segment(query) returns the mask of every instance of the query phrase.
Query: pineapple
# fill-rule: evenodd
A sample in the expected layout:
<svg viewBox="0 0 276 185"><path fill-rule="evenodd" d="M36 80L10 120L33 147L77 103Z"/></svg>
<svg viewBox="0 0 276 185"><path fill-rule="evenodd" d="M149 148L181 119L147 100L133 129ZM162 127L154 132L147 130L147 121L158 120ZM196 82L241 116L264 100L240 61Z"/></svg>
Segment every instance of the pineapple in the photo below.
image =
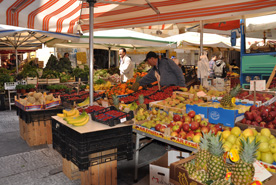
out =
<svg viewBox="0 0 276 185"><path fill-rule="evenodd" d="M207 170L207 161L209 160L210 154L208 151L208 143L209 143L208 139L210 138L211 134L211 132L207 133L209 134L204 134L203 132L203 137L201 137L201 143L199 144L200 148L199 152L196 153L195 165L197 168L197 170Z"/></svg>
<svg viewBox="0 0 276 185"><path fill-rule="evenodd" d="M139 101L138 110L142 108L142 109L147 110L147 107L145 103L144 105L144 95L139 95L138 100Z"/></svg>
<svg viewBox="0 0 276 185"><path fill-rule="evenodd" d="M233 88L229 94L227 94L221 99L220 104L223 108L232 108L235 104L235 102L232 102L232 98L236 96L241 90L241 87L239 83L237 86Z"/></svg>
<svg viewBox="0 0 276 185"><path fill-rule="evenodd" d="M195 170L195 165L191 162L187 162L189 163L184 163L182 164L183 166L187 171L189 175L193 174Z"/></svg>
<svg viewBox="0 0 276 185"><path fill-rule="evenodd" d="M211 185L231 185L231 183L229 181L225 180L225 178L221 179L219 179L213 182Z"/></svg>
<svg viewBox="0 0 276 185"><path fill-rule="evenodd" d="M118 111L119 109L119 100L117 96L116 95L112 95L112 98L114 106Z"/></svg>
<svg viewBox="0 0 276 185"><path fill-rule="evenodd" d="M242 146L241 148L240 155L240 159L232 168L232 172L231 181L236 185L249 185L252 181L254 176L255 170L253 164L256 158L256 152L258 148L259 144L259 142L256 143L256 137L251 143L248 138L245 141L244 137L241 141Z"/></svg>
<svg viewBox="0 0 276 185"><path fill-rule="evenodd" d="M132 90L136 92L137 91L138 91L140 85L139 82L141 78L140 76L137 76L135 82L135 84L134 82L131 88Z"/></svg>
<svg viewBox="0 0 276 185"><path fill-rule="evenodd" d="M199 170L194 172L193 172L191 176L191 178L201 183L205 183L204 184L209 180L209 176L207 172L204 170Z"/></svg>
<svg viewBox="0 0 276 185"><path fill-rule="evenodd" d="M224 150L223 149L223 144L221 139L221 135L216 135L218 136L213 135L210 137L209 146L209 150L210 154L211 154L209 159L207 162L207 171L209 175L211 180L215 180L225 178L226 172L226 166L223 159Z"/></svg>

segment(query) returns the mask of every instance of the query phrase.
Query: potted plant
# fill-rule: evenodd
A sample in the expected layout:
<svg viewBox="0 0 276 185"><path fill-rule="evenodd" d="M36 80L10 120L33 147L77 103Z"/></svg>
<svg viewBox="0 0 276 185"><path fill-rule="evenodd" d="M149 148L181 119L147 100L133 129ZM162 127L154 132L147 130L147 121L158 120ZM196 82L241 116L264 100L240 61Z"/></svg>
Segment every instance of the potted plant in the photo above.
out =
<svg viewBox="0 0 276 185"><path fill-rule="evenodd" d="M35 85L33 84L28 84L26 87L27 91L30 92L34 92L35 90Z"/></svg>
<svg viewBox="0 0 276 185"><path fill-rule="evenodd" d="M55 93L56 89L56 86L54 85L51 85L47 86L47 88L51 93Z"/></svg>
<svg viewBox="0 0 276 185"><path fill-rule="evenodd" d="M21 88L22 90L23 86L22 84L20 84L16 85L16 87L17 93L21 93Z"/></svg>
<svg viewBox="0 0 276 185"><path fill-rule="evenodd" d="M26 92L27 85L22 85L21 92L20 90L21 94L25 94Z"/></svg>

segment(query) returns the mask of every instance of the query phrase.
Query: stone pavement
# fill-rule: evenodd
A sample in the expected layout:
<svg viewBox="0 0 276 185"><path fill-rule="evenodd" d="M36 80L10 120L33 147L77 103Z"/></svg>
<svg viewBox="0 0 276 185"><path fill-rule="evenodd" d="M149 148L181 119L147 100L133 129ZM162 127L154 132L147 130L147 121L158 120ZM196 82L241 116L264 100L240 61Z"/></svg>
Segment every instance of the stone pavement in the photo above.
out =
<svg viewBox="0 0 276 185"><path fill-rule="evenodd" d="M0 185L61 185L65 184L68 185L79 185L81 184L80 180L71 181L65 176L61 170L62 168L62 158L59 153L52 149L52 145L44 145L36 147L29 147L24 140L22 140L19 134L19 122L15 111L0 111ZM129 185L133 184L134 172L134 160L128 161L124 160L122 161L118 161L117 169L118 179L118 185ZM161 143L154 142L140 152L140 162L148 161L162 155L166 152L166 146ZM150 167L146 166L139 170L139 182L134 185L145 185L149 184L148 175Z"/></svg>

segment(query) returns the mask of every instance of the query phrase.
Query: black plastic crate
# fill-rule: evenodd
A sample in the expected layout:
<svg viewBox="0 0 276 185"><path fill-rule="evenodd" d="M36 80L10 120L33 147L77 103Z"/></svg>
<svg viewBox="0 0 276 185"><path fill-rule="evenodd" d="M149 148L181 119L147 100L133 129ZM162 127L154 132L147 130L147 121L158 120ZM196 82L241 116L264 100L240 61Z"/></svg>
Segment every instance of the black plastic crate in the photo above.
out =
<svg viewBox="0 0 276 185"><path fill-rule="evenodd" d="M114 152L110 154L104 155L103 151L109 150L114 148L104 148L100 151L99 152L95 152L88 154L83 154L78 151L75 147L69 145L69 147L70 153L66 153L66 159L69 160L74 163L78 167L80 171L84 171L88 169L89 167L111 161L116 160L118 160L116 161L128 159L126 160L132 160L133 158L133 145L131 144L127 144L123 145L117 146L117 151ZM98 156L89 156L90 154L94 154L97 153Z"/></svg>
<svg viewBox="0 0 276 185"><path fill-rule="evenodd" d="M114 117L107 120L103 120L99 119L98 120L96 116L101 114L105 114L109 111L113 110L117 110L114 106L110 106L112 107L109 107L105 109L95 112L91 114L92 120L105 124L110 126L114 126L118 124L123 123L125 121L132 120L130 119L134 118L134 116L133 111L128 112L130 113L121 112L123 111L117 111L123 113L123 114L117 117L111 116L110 114L110 117Z"/></svg>
<svg viewBox="0 0 276 185"><path fill-rule="evenodd" d="M66 144L62 138L62 136L61 138L58 134L54 133L52 135L53 144L53 148L62 155L63 158L67 157L66 154Z"/></svg>
<svg viewBox="0 0 276 185"><path fill-rule="evenodd" d="M17 115L23 120L27 123L43 121L51 120L51 116L55 116L59 113L62 113L63 108L61 107L57 107L43 110L33 111L25 111L17 107Z"/></svg>

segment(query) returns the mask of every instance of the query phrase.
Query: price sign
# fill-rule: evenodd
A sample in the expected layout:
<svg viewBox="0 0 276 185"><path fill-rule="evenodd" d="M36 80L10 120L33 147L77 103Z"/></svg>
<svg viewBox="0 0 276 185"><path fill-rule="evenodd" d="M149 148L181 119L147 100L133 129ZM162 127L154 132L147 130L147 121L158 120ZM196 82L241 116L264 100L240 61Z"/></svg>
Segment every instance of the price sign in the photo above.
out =
<svg viewBox="0 0 276 185"><path fill-rule="evenodd" d="M103 100L102 102L102 106L106 108L107 106L108 108L108 102Z"/></svg>
<svg viewBox="0 0 276 185"><path fill-rule="evenodd" d="M121 124L122 123L128 120L125 118L121 118L123 119L120 119Z"/></svg>

